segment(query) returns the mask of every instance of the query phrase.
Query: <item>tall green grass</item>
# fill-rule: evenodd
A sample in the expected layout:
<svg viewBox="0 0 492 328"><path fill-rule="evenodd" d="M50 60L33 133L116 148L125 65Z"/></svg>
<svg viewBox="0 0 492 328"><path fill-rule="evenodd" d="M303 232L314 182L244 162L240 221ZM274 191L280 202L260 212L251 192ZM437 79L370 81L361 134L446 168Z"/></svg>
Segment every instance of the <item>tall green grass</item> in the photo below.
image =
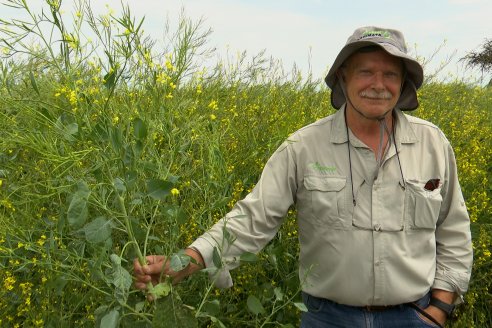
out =
<svg viewBox="0 0 492 328"><path fill-rule="evenodd" d="M207 70L197 64L210 53L205 44L210 31L183 16L176 32L170 33L166 51L156 52L155 43L142 33L142 23L125 7L120 16L95 15L84 2L80 2L71 27L64 25L58 1L47 1L43 13L31 13L26 1L12 0L7 3L31 14L30 22L2 21L3 57L1 63L0 101L0 306L0 325L10 327L118 327L238 327L297 326L301 310L297 272L298 245L294 209L289 214L278 236L256 257L247 255L241 268L233 272L234 287L227 290L216 290L203 272L176 286L165 280L155 292L162 296L157 302L147 302L143 293L131 289L132 258L155 253L171 255L176 269L189 261L178 252L213 224L253 187L268 157L287 136L299 128L331 113L329 93L320 82L304 78L295 70L287 79L278 63L259 56L249 59L243 54L233 64L220 62ZM414 114L432 121L441 127L454 145L463 189L472 220L475 260L470 290L450 327L486 327L492 325L491 226L491 90L456 82L425 85L420 91L421 107ZM82 36L89 30L97 39L90 42ZM53 28L49 33L36 28L41 25Z"/></svg>

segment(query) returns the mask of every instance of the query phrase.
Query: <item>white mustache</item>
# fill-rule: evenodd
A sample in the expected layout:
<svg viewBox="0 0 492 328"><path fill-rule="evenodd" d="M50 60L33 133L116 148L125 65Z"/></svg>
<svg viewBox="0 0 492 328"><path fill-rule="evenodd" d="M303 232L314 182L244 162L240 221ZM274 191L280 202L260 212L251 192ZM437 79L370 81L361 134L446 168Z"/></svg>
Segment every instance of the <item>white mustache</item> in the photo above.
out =
<svg viewBox="0 0 492 328"><path fill-rule="evenodd" d="M392 94L390 92L386 91L377 92L373 90L365 90L361 92L360 92L359 96L364 98L381 99L387 100L392 98Z"/></svg>

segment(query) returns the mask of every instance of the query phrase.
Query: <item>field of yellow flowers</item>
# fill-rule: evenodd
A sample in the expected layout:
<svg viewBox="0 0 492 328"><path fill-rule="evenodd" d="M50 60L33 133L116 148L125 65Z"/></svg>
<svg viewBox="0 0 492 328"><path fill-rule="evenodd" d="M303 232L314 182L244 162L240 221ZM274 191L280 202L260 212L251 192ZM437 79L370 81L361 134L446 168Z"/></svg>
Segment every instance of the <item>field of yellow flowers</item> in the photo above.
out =
<svg viewBox="0 0 492 328"><path fill-rule="evenodd" d="M215 289L205 274L199 274L175 286L164 280L156 292L163 296L156 302L148 302L143 294L132 289L132 259L155 253L170 255L173 268L179 269L190 261L180 251L221 217L253 187L268 157L287 136L299 128L331 113L329 93L320 81L312 81L295 72L287 80L276 62L259 57L251 61L240 55L233 65L218 64L205 70L198 65L201 56L206 56L207 30L183 17L177 32L169 37L169 50L157 53L153 42L143 35L140 22L125 7L121 16L95 16L84 2L74 15L75 25L68 27L64 24L57 1L47 1L44 13L32 13L24 0L11 0L10 4L30 13L32 22L3 21L0 99L0 327L297 327L301 309L297 271L298 245L294 210L289 211L288 218L274 240L259 255L246 254L241 269L233 271L235 286L227 290ZM454 147L459 168L460 179L472 222L475 261L470 289L448 327L492 327L492 89L457 82L445 83L427 83L419 92L421 107L412 114L430 120L442 128ZM91 30L98 42L84 40L84 29ZM38 27L45 23L53 27L51 34L45 34Z"/></svg>

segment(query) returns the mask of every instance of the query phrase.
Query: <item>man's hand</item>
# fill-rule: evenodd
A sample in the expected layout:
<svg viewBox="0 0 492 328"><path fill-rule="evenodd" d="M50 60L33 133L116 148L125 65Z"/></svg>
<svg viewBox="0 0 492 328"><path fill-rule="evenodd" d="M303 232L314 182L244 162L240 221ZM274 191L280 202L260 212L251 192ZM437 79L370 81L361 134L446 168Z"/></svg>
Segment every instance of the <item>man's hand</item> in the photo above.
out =
<svg viewBox="0 0 492 328"><path fill-rule="evenodd" d="M200 253L192 249L186 249L184 253L193 258L196 264L191 262L187 267L180 271L176 272L170 268L169 261L165 256L159 255L150 255L146 257L146 264L142 266L136 258L134 261L134 273L135 281L134 286L138 289L145 290L149 282L155 285L159 283L162 277L168 276L172 278L173 283L178 283L186 277L203 268L204 268L204 261Z"/></svg>
<svg viewBox="0 0 492 328"><path fill-rule="evenodd" d="M440 300L445 303L452 304L458 296L456 293L438 289L432 289L432 297L436 298ZM435 319L436 319L443 327L447 319L447 313L437 307L433 306L434 305L430 305L423 310ZM430 320L422 316L421 316L423 320L431 324L435 324Z"/></svg>

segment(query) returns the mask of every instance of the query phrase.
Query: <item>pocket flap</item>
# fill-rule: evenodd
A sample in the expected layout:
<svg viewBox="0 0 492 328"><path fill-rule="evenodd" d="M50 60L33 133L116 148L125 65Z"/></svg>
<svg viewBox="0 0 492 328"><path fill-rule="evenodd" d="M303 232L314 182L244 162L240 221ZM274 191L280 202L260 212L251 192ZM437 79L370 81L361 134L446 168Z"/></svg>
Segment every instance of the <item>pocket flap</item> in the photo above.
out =
<svg viewBox="0 0 492 328"><path fill-rule="evenodd" d="M304 179L304 185L307 190L330 191L339 191L343 189L346 183L346 177L320 176L305 176Z"/></svg>

